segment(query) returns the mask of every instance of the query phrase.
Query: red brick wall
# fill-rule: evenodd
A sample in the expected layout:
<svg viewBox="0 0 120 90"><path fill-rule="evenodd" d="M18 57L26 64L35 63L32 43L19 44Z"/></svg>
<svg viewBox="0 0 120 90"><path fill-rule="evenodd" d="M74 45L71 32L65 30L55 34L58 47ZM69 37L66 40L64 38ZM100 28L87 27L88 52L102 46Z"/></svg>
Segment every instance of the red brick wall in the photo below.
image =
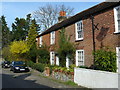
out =
<svg viewBox="0 0 120 90"><path fill-rule="evenodd" d="M119 39L119 47L120 45L120 35L118 35L114 34L115 30L114 19L114 13L113 9L109 9L111 10L108 10L99 14L95 15L94 18L94 24L97 25L98 31L96 28L95 31L95 43L96 49L100 49L102 47L108 47L113 48L114 51L118 43L118 37ZM93 64L93 54L92 56L93 49L92 30L92 23L90 17L88 18L83 20L83 25L84 35L84 39L80 41L75 41L75 24L71 25L66 28L66 32L70 37L71 35L71 42L75 42L73 43L77 44L76 50L77 49L83 49L85 54L85 65L89 66Z"/></svg>
<svg viewBox="0 0 120 90"><path fill-rule="evenodd" d="M118 43L120 47L120 34L114 34L115 30L114 19L114 13L113 9L110 9L106 11L98 14L94 16L94 24L97 25L98 31L96 28L95 31L95 43L96 49L99 49L104 46L107 47L105 46L112 48L113 48L114 51L117 45L118 47ZM75 36L75 24L73 24L65 28L66 32L67 35L70 36L70 41L75 44L76 44L76 50L81 49L83 49L85 54L85 65L90 66L93 64L93 56L92 54L93 50L92 29L92 23L90 17L89 17L85 19L83 19L83 24L84 36L83 40L79 41L76 41ZM48 46L50 46L50 51L56 51L54 50L58 47L59 31L58 29L55 34L55 45L50 45L50 34L47 34L43 36L43 42ZM119 43L118 41L119 39Z"/></svg>
<svg viewBox="0 0 120 90"><path fill-rule="evenodd" d="M50 34L46 34L42 36L42 40L43 44L48 45L46 46L50 46Z"/></svg>
<svg viewBox="0 0 120 90"><path fill-rule="evenodd" d="M117 42L117 35L114 34L115 30L114 17L114 13L113 9L112 9L108 10L108 11L95 16L95 21L94 21L96 25L98 23L99 24L98 27L99 30L95 30L96 44L96 49L98 49L102 46L107 46L112 48L115 49Z"/></svg>

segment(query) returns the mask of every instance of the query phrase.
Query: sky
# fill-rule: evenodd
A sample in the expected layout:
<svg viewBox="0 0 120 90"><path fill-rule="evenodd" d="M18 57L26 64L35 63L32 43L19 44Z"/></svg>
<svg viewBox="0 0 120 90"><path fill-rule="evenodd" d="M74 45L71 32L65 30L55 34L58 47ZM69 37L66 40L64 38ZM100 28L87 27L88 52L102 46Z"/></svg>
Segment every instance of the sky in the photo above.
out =
<svg viewBox="0 0 120 90"><path fill-rule="evenodd" d="M101 1L97 0L100 2L95 1L97 2L6 2L8 1L4 2L0 2L0 16L3 15L6 17L6 20L9 28L11 29L11 25L14 21L16 17L22 18L26 18L26 15L30 13L32 13L37 10L38 10L39 7L44 6L49 3L50 4L55 5L64 4L65 6L69 6L73 8L74 8L74 14L76 14L95 5L99 4Z"/></svg>

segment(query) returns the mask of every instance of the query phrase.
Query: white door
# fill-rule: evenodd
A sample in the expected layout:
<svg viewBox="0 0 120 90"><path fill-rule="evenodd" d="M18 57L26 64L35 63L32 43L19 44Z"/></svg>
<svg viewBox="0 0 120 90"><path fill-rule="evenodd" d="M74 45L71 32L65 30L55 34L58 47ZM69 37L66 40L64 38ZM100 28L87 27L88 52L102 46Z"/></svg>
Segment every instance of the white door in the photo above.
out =
<svg viewBox="0 0 120 90"><path fill-rule="evenodd" d="M53 65L54 65L55 55L54 51L51 51L50 54L50 64Z"/></svg>
<svg viewBox="0 0 120 90"><path fill-rule="evenodd" d="M68 69L70 64L69 61L70 61L68 57L66 57L66 66Z"/></svg>
<svg viewBox="0 0 120 90"><path fill-rule="evenodd" d="M60 57L56 56L56 65L60 66L59 65L59 58Z"/></svg>
<svg viewBox="0 0 120 90"><path fill-rule="evenodd" d="M119 72L120 74L120 47L116 47L117 59L117 72Z"/></svg>

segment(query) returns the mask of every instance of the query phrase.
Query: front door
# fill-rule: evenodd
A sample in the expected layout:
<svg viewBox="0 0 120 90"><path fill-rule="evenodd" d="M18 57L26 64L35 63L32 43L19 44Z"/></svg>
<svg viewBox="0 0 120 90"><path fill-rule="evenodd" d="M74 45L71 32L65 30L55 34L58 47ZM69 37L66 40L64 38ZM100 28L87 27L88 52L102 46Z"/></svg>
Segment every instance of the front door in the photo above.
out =
<svg viewBox="0 0 120 90"><path fill-rule="evenodd" d="M117 72L119 72L120 74L120 47L116 47L117 59Z"/></svg>
<svg viewBox="0 0 120 90"><path fill-rule="evenodd" d="M60 57L56 56L56 65L60 66L59 65L59 58Z"/></svg>

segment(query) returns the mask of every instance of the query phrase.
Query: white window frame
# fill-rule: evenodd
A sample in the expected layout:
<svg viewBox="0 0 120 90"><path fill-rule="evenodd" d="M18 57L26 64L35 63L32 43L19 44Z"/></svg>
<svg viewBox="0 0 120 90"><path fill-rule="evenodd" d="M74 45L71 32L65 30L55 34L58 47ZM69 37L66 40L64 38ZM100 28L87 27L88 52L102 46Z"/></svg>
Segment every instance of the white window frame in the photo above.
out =
<svg viewBox="0 0 120 90"><path fill-rule="evenodd" d="M76 38L76 40L83 40L83 22L82 20L81 20L77 22L76 21L75 26ZM79 36L78 31L81 31L82 36L81 34L82 38L81 36L79 39L78 34ZM79 24L80 26L78 26ZM78 28L79 28L79 29L78 30ZM81 24L82 24L82 25L81 25Z"/></svg>
<svg viewBox="0 0 120 90"><path fill-rule="evenodd" d="M84 50L76 50L76 66L84 66ZM80 58L83 59L83 60L81 60L82 61L82 64L81 65L79 65L79 63L78 62L79 60L78 60L78 52L83 52L83 56ZM82 54L82 53L81 54Z"/></svg>
<svg viewBox="0 0 120 90"><path fill-rule="evenodd" d="M55 31L52 31L50 34L50 44L55 44Z"/></svg>
<svg viewBox="0 0 120 90"><path fill-rule="evenodd" d="M118 6L114 8L114 16L115 28L115 32L113 33L120 33L120 30L118 30L118 21L117 12L118 14L117 9L119 8L120 10L120 6Z"/></svg>
<svg viewBox="0 0 120 90"><path fill-rule="evenodd" d="M55 53L56 52L52 51L50 53L50 64L53 65L55 64Z"/></svg>
<svg viewBox="0 0 120 90"><path fill-rule="evenodd" d="M40 36L39 41L39 45L41 48L42 44L42 36Z"/></svg>
<svg viewBox="0 0 120 90"><path fill-rule="evenodd" d="M116 52L117 56L116 54L117 58L116 56L117 60L116 58L117 62L116 60L117 68L117 73L119 68L120 70L119 66L119 63L120 59L119 61L120 56L120 52L119 51L120 47L116 47Z"/></svg>

